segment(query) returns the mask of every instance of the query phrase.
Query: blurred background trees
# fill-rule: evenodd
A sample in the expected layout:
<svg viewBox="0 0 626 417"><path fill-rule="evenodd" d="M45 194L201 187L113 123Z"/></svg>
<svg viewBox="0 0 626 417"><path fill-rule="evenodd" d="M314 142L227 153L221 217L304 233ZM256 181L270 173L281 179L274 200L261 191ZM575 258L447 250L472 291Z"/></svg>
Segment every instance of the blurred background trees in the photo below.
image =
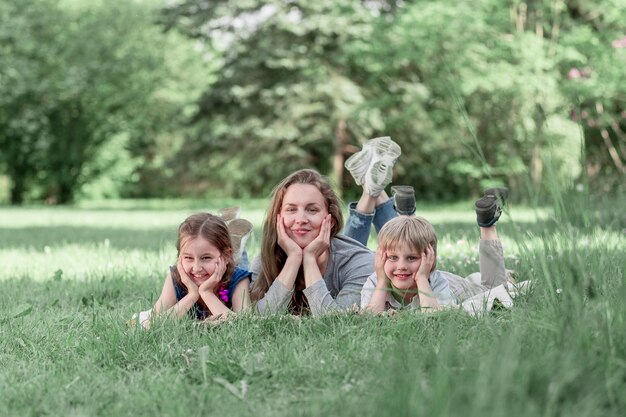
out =
<svg viewBox="0 0 626 417"><path fill-rule="evenodd" d="M451 0L383 1L318 0L314 2L244 0L179 1L166 5L161 1L40 0L32 2L5 0L0 7L0 173L4 172L11 202L43 199L64 204L78 197L263 196L286 174L301 167L313 167L332 177L348 194L356 191L342 169L343 160L371 136L389 135L403 147L393 182L414 185L422 200L465 198L491 183L503 183L535 195L549 183L570 187L586 178L592 188L606 192L623 192L626 158L626 0L572 1L521 1L479 0L467 4Z"/></svg>

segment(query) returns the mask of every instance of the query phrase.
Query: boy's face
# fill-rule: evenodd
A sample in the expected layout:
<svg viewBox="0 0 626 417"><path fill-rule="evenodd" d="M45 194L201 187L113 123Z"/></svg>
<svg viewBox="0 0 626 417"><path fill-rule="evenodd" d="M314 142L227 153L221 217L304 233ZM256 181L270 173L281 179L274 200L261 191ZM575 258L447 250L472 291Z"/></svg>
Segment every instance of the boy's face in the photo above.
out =
<svg viewBox="0 0 626 417"><path fill-rule="evenodd" d="M390 280L394 288L401 290L411 290L417 288L416 277L422 260L420 252L415 248L405 244L386 251L387 257L384 266L384 271L386 275Z"/></svg>

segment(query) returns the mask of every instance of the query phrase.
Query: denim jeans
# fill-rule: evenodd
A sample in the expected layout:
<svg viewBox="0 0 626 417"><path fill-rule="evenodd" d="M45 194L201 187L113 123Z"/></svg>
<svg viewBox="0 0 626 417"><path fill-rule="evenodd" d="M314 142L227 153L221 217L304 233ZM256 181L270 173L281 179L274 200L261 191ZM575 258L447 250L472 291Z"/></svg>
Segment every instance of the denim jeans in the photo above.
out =
<svg viewBox="0 0 626 417"><path fill-rule="evenodd" d="M356 210L356 202L349 203L349 214L343 234L358 241L366 246L370 233L371 226L373 223L377 233L388 221L398 216L398 213L395 211L393 198L376 207L374 213L363 213Z"/></svg>
<svg viewBox="0 0 626 417"><path fill-rule="evenodd" d="M245 270L249 270L249 261L247 252L245 248L244 247L241 258L237 266L238 267Z"/></svg>

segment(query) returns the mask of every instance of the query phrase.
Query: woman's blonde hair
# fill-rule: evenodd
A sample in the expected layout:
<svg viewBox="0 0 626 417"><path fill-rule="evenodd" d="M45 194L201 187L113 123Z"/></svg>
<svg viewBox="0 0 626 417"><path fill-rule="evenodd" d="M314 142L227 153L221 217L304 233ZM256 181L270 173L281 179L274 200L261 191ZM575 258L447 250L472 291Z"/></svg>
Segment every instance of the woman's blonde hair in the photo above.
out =
<svg viewBox="0 0 626 417"><path fill-rule="evenodd" d="M407 245L421 254L427 248L429 244L433 247L435 259L431 272L436 269L437 244L437 239L435 231L432 225L425 219L421 217L403 216L399 216L386 223L380 230L378 236L378 246L386 251L390 251L397 250L401 247Z"/></svg>
<svg viewBox="0 0 626 417"><path fill-rule="evenodd" d="M263 297L273 282L283 269L287 256L283 249L278 245L277 216L281 212L284 196L288 188L294 184L306 184L315 186L323 196L328 211L331 215L333 222L331 233L331 238L337 235L343 227L343 217L340 200L333 190L326 178L313 169L303 169L293 173L281 181L272 191L270 205L264 222L261 246L261 270L251 289L251 301L257 301ZM302 293L304 286L304 279L302 269L300 269L296 281L294 294L290 307L291 312L300 313L307 309L306 300Z"/></svg>

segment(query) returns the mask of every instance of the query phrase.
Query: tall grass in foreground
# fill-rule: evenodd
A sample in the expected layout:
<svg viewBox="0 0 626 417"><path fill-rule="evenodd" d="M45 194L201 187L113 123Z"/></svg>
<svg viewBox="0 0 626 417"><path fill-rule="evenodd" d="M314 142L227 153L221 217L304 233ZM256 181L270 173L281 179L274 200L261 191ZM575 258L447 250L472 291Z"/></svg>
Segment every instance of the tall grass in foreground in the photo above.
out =
<svg viewBox="0 0 626 417"><path fill-rule="evenodd" d="M319 319L278 316L267 318L243 316L217 326L203 326L187 320L158 322L149 333L126 325L132 313L149 307L159 293L167 266L173 261L175 228L187 213L180 210L95 210L0 210L0 371L0 416L38 415L226 415L279 416L305 415L510 416L622 416L626 408L625 253L626 247L622 201L611 200L600 211L566 202L567 213L533 219L529 211L513 207L515 223L503 221L498 229L505 242L508 267L516 270L519 278L534 280L533 291L519 300L512 310L496 311L478 320L458 311L422 315L406 311L394 317L371 317L352 314L333 315ZM440 240L441 268L464 275L477 269L474 247L477 237L470 204L459 209L434 208L420 212L434 221ZM254 221L258 236L260 221Z"/></svg>

